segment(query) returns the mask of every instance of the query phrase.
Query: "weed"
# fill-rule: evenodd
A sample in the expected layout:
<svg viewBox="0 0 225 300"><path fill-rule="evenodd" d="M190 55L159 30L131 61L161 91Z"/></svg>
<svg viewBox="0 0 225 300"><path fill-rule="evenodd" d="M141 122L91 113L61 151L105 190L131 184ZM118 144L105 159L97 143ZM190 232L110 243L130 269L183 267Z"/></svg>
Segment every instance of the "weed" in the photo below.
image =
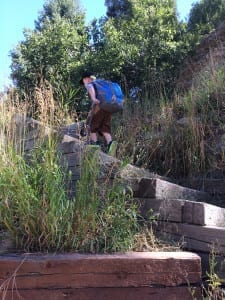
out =
<svg viewBox="0 0 225 300"><path fill-rule="evenodd" d="M216 259L216 254L214 249L212 249L211 253L210 251L209 262L209 270L206 274L208 278L206 281L206 286L203 286L204 299L207 300L217 300L224 299L225 297L225 291L222 287L222 284L223 286L225 282L224 279L220 278L216 272L216 268L217 264Z"/></svg>

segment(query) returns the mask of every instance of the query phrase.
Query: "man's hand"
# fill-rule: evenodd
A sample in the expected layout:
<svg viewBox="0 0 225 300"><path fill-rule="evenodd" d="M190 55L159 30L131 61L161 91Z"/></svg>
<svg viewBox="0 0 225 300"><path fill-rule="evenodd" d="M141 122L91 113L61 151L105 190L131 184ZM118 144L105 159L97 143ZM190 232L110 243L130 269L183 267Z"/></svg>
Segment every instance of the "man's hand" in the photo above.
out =
<svg viewBox="0 0 225 300"><path fill-rule="evenodd" d="M93 86L90 86L88 90L89 94L90 97L93 104L96 105L100 103L100 101L96 98L96 94Z"/></svg>
<svg viewBox="0 0 225 300"><path fill-rule="evenodd" d="M93 104L97 105L98 104L101 102L96 98L94 99L92 99Z"/></svg>

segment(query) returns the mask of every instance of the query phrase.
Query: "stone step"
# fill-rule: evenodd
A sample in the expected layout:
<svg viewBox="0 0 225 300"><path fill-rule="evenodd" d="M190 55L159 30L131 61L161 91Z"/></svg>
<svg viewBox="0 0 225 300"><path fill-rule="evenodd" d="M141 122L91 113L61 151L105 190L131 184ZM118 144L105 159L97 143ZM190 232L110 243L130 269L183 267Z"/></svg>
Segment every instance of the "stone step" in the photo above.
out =
<svg viewBox="0 0 225 300"><path fill-rule="evenodd" d="M199 225L215 226L220 227L225 227L225 209L211 204L206 203L202 203L187 201L184 202L183 211L183 215L182 222L185 223Z"/></svg>
<svg viewBox="0 0 225 300"><path fill-rule="evenodd" d="M141 178L139 181L135 180L130 180L131 185L134 193L134 197L143 198L147 198L170 199L180 199L196 201L202 201L207 202L211 196L207 193L188 188L183 187L173 183L157 178Z"/></svg>
<svg viewBox="0 0 225 300"><path fill-rule="evenodd" d="M87 288L77 289L71 288L48 290L48 289L20 290L16 293L15 291L8 291L6 295L1 299L8 300L31 300L29 299L36 300L44 299L53 300L96 300L113 300L117 299L122 300L150 300L148 299L160 300L164 299L169 300L191 300L195 299L198 300L202 300L202 295L200 287L193 287L191 292L191 287L189 288L182 286L180 287L160 287L156 288L152 287L132 288Z"/></svg>
<svg viewBox="0 0 225 300"><path fill-rule="evenodd" d="M146 219L150 219L153 215L156 216L156 220L160 220L178 222L182 223L182 211L185 200L174 199L166 200L167 199L146 198L134 198L135 202L137 203L140 210L141 215Z"/></svg>
<svg viewBox="0 0 225 300"><path fill-rule="evenodd" d="M217 206L202 202L191 201L179 199L166 199L144 198L135 198L135 200L138 204L140 208L141 213L145 218L149 218L152 214L152 212L156 215L158 220L170 221L175 222L191 224L203 226L210 226L225 227L225 209Z"/></svg>
<svg viewBox="0 0 225 300"><path fill-rule="evenodd" d="M223 254L224 256L225 250L225 227L207 226L201 226L189 224L170 222L160 221L156 226L156 231L160 235L164 235L167 239L171 238L177 241L181 241L185 249L196 252L199 251L208 253L212 252L212 250L216 253Z"/></svg>
<svg viewBox="0 0 225 300"><path fill-rule="evenodd" d="M77 177L77 175L82 167L82 158L85 151L93 151L93 149L80 140L66 135L65 134L58 146L58 149L62 156L61 158L61 162L68 167L71 172L73 177ZM116 158L109 155L100 150L97 150L97 154L96 158L99 165L99 176L102 180L102 178L114 178L116 173L117 173L121 166L121 161Z"/></svg>
<svg viewBox="0 0 225 300"><path fill-rule="evenodd" d="M59 128L59 132L63 137L63 135L67 135L75 138L79 138L82 132L83 130L84 132L85 127L85 123L83 122L79 122L71 124L70 125Z"/></svg>
<svg viewBox="0 0 225 300"><path fill-rule="evenodd" d="M209 200L210 196L208 193L184 187L180 185L174 183L168 178L160 176L142 168L138 168L129 164L117 173L117 177L127 185L131 187L134 193L134 196L138 198L148 198L171 199L180 199L198 201L205 201Z"/></svg>
<svg viewBox="0 0 225 300"><path fill-rule="evenodd" d="M152 295L153 299L170 299L179 300L182 294L182 299L190 300L193 299L189 288L193 286L200 292L201 274L201 261L199 256L195 254L187 252L132 252L121 254L102 254L98 255L78 254L19 255L0 256L0 296L7 300L14 295L13 299L22 299L18 296L23 296L27 299L65 299L89 300L94 299L103 300L107 299L114 300L116 295L120 299L128 299L135 300L139 299L146 300Z"/></svg>

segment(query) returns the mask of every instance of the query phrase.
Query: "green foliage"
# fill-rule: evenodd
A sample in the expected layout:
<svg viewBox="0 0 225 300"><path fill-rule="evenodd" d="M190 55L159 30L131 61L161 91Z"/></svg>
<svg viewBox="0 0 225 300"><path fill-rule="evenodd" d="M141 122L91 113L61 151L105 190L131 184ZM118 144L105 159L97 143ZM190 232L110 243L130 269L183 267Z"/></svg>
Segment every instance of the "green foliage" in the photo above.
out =
<svg viewBox="0 0 225 300"><path fill-rule="evenodd" d="M110 190L108 192L106 198L106 205L104 210L100 216L102 226L100 227L101 239L102 246L105 252L111 252L132 250L134 246L135 240L135 235L142 230L141 229L137 221L137 209L135 205L132 200L132 198L125 194L125 192L121 186L115 186Z"/></svg>
<svg viewBox="0 0 225 300"><path fill-rule="evenodd" d="M55 99L68 103L76 103L75 107L83 111L84 96L78 85L80 74L85 68L91 70L101 77L121 81L128 90L132 87L139 86L153 98L159 95L154 95L155 91L162 87L172 92L174 80L180 63L185 55L196 42L194 35L186 32L186 24L178 22L174 0L146 0L142 1L126 0L120 1L116 0L106 1L108 18L95 19L87 29L84 24L84 15L79 9L77 1L73 0L48 0L45 5L37 20L35 30L25 32L25 40L18 44L17 48L11 52L12 62L12 77L22 94L29 94L44 81L48 81L53 86Z"/></svg>
<svg viewBox="0 0 225 300"><path fill-rule="evenodd" d="M49 22L53 24L58 22L58 20L63 19L67 20L70 23L75 25L77 24L77 20L76 15L81 13L79 11L79 6L77 2L77 0L47 0L44 5L43 7L43 11L40 12L39 16L37 21L35 21L35 29L39 31L42 31L45 26L48 26Z"/></svg>
<svg viewBox="0 0 225 300"><path fill-rule="evenodd" d="M206 272L206 274L208 278L206 281L207 287L203 286L203 291L206 296L207 297L204 297L205 300L216 299L224 299L225 295L225 291L223 287L224 281L224 279L220 277L217 273L216 266L217 268L217 256L215 250L216 249L212 249L211 253L210 251L209 262L209 271ZM225 262L221 263L224 264L224 263Z"/></svg>
<svg viewBox="0 0 225 300"><path fill-rule="evenodd" d="M99 253L106 252L126 251L131 250L135 242L135 236L140 229L138 224L137 209L132 200L131 195L127 194L122 186L118 184L113 185L112 187L106 186L104 191L104 185L98 183L98 151L92 147L85 152L84 159L82 164L81 177L77 184L76 201L77 216L76 220L80 219L77 235L78 237L77 246L79 251Z"/></svg>
<svg viewBox="0 0 225 300"><path fill-rule="evenodd" d="M193 3L190 12L188 21L186 25L187 26L182 38L183 43L186 44L186 56L187 54L191 55L195 50L197 44L198 45L205 36L217 28L224 21L225 9L225 0L200 0Z"/></svg>
<svg viewBox="0 0 225 300"><path fill-rule="evenodd" d="M34 149L26 160L22 155L18 154L10 147L1 155L0 180L0 187L1 191L0 198L1 226L8 231L16 242L17 248L32 251L72 251L98 253L106 252L125 251L132 249L135 241L135 235L140 228L137 219L137 210L131 199L131 195L127 195L122 188L116 185L108 189L106 193L102 195L102 190L97 183L98 175L97 152L85 150L80 179L77 184L76 199L70 200L64 184L70 179L65 169L59 163L60 158L57 153L55 140L49 137L45 143Z"/></svg>
<svg viewBox="0 0 225 300"><path fill-rule="evenodd" d="M58 250L64 250L69 248L73 239L72 223L68 221L73 220L74 208L74 202L69 200L63 185L66 178L66 174L59 166L56 151L51 139L50 138L47 144L35 150L31 155L29 165L22 156L16 153L13 149L9 147L3 156L1 154L1 171L0 180L1 194L0 199L1 223L9 232L15 240L18 248L33 251Z"/></svg>
<svg viewBox="0 0 225 300"><path fill-rule="evenodd" d="M124 17L120 14L114 18L110 18L102 25L101 30L103 36L100 51L95 52L91 55L87 64L91 65L92 69L96 69L98 73L106 77L112 77L116 79L121 79L121 73L125 77L128 87L137 86L147 87L149 89L157 83L166 79L171 83L173 71L182 58L182 44L179 39L181 30L183 25L179 25L176 15L174 1L170 0L157 0L133 1L129 0L129 4L132 10L132 17ZM118 5L122 5L120 2L114 1L109 2L109 8Z"/></svg>
<svg viewBox="0 0 225 300"><path fill-rule="evenodd" d="M188 31L192 32L201 37L206 34L207 34L216 28L220 23L224 21L225 11L225 1L223 0L200 0L193 5L191 10L190 13L188 23Z"/></svg>
<svg viewBox="0 0 225 300"><path fill-rule="evenodd" d="M77 94L75 82L79 81L79 74L74 74L74 69L79 69L82 65L82 56L85 56L85 52L88 47L88 36L84 24L84 15L78 11L73 16L73 20L67 18L67 13L61 18L59 13L56 18L52 18L50 22L47 16L44 22L44 26L40 26L40 30L30 31L25 31L25 40L19 43L16 49L11 52L12 62L12 72L11 76L22 94L30 94L46 80L53 86L55 99L61 101L60 97L69 98L73 95L72 98L75 103L76 98L73 96ZM59 9L59 1L57 1L57 9ZM53 6L54 1L50 2Z"/></svg>
<svg viewBox="0 0 225 300"><path fill-rule="evenodd" d="M107 16L110 17L116 18L119 17L131 17L132 15L132 5L131 1L127 0L105 0L105 5L107 8Z"/></svg>
<svg viewBox="0 0 225 300"><path fill-rule="evenodd" d="M135 86L141 87L144 95L152 103L158 98L163 89L166 95L172 95L176 77L179 72L180 65L187 54L194 50L196 45L204 34L215 28L223 18L224 12L224 0L201 1L193 5L188 23L178 22L175 0L115 0L105 1L108 17L93 20L89 27L85 27L85 15L79 9L79 3L74 0L49 0L45 4L36 23L35 31L25 31L25 40L19 43L16 49L11 52L12 62L12 77L21 93L30 94L46 80L53 86L55 99L81 111L85 110L87 106L83 91L78 84L81 72L85 69L95 72L98 77L103 77L121 82L126 91Z"/></svg>

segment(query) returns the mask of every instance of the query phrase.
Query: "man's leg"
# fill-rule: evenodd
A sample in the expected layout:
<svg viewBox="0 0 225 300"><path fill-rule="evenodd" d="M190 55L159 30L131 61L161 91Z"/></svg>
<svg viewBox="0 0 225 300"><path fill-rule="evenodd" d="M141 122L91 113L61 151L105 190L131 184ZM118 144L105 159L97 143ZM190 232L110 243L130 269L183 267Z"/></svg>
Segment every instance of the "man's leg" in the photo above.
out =
<svg viewBox="0 0 225 300"><path fill-rule="evenodd" d="M95 133L90 133L90 142L96 143L97 141L97 134Z"/></svg>
<svg viewBox="0 0 225 300"><path fill-rule="evenodd" d="M115 156L116 154L117 146L117 142L112 140L112 138L111 134L105 132L101 134L105 135L104 136L106 140L107 144L107 151L109 155Z"/></svg>
<svg viewBox="0 0 225 300"><path fill-rule="evenodd" d="M111 134L106 132L102 132L103 135L106 141L107 145L109 145L112 140L112 138Z"/></svg>

